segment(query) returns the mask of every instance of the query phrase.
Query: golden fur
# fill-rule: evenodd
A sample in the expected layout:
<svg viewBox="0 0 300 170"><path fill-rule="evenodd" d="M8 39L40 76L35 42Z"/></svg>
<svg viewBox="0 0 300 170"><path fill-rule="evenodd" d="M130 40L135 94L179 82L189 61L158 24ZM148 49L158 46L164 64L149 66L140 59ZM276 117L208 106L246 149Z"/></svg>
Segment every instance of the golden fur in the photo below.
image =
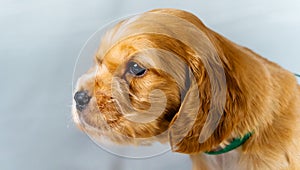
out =
<svg viewBox="0 0 300 170"><path fill-rule="evenodd" d="M238 45L209 29L194 15L184 11L173 9L156 9L119 23L104 36L99 49L95 58L95 64L89 71L78 80L76 91L87 90L92 98L88 106L84 111L80 112L73 107L73 113L74 119L78 126L92 136L100 139L104 136L117 143L142 145L151 143L152 141L169 142L173 151L183 153L190 154L195 169L300 169L300 88L293 74L244 47ZM228 140L242 136L249 132L253 132L252 136L240 147L228 153L215 156L205 155L203 151L210 151L219 146L226 144ZM148 69L144 76L136 77L126 73L126 66L129 61L136 61ZM199 142L202 133L207 133L203 142ZM205 125L208 119L218 123L213 127L214 123Z"/></svg>

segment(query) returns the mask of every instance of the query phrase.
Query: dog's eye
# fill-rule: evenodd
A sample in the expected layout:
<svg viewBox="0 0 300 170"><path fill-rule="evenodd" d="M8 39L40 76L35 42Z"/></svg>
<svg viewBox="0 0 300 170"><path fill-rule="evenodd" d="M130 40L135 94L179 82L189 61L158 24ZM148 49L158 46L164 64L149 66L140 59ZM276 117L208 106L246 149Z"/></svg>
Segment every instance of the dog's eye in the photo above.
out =
<svg viewBox="0 0 300 170"><path fill-rule="evenodd" d="M141 76L145 74L146 70L146 69L142 67L138 64L135 62L129 62L127 66L127 72L131 74L132 75L137 76Z"/></svg>

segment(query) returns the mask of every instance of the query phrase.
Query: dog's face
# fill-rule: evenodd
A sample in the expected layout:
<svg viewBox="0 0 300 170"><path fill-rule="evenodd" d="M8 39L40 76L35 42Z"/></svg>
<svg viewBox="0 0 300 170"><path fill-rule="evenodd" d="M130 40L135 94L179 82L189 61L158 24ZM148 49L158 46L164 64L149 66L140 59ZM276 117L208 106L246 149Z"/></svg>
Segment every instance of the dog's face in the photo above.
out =
<svg viewBox="0 0 300 170"><path fill-rule="evenodd" d="M73 108L73 117L76 124L94 138L101 140L105 138L120 144L148 144L154 141L170 142L173 150L178 152L191 153L213 149L233 134L232 128L236 125L236 115L228 115L222 117L224 106L223 98L226 94L226 84L224 85L223 61L218 61L218 54L205 32L204 25L193 14L175 10L155 10L123 21L107 32L103 38L95 58L95 65L84 75L80 77L75 90ZM201 130L206 128L206 140L201 142ZM219 116L210 119L211 111ZM214 78L210 77L209 73L214 74ZM205 124L209 118L211 123ZM219 120L221 125L217 124Z"/></svg>
<svg viewBox="0 0 300 170"><path fill-rule="evenodd" d="M85 75L82 76L78 81L76 100L79 100L86 95L87 100L91 100L86 104L80 105L80 101L75 104L73 112L77 121L85 130L90 131L89 127L93 127L95 132L99 133L99 135L106 135L115 142L125 143L128 142L138 142L138 139L144 138L148 140L152 137L158 136L162 136L167 129L174 116L179 110L181 102L181 94L185 89L185 70L184 65L180 61L167 52L154 50L159 45L155 42L163 37L156 37L140 35L125 39L113 47L103 56L97 56L96 60L97 64ZM173 64L167 62L173 57ZM128 138L125 141L119 138Z"/></svg>

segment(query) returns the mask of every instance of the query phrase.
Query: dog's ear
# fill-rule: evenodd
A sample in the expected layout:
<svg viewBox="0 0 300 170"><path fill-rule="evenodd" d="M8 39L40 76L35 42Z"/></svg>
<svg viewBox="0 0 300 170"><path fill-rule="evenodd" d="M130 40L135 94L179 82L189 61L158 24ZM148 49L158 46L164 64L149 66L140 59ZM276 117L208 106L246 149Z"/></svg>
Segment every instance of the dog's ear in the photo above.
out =
<svg viewBox="0 0 300 170"><path fill-rule="evenodd" d="M173 21L177 23L181 23L182 28L170 27L170 29L176 30L176 34L169 35L182 43L179 48L173 49L184 49L184 55L180 55L186 62L188 66L187 73L184 80L186 84L184 94L181 98L181 105L179 110L173 118L170 124L169 131L169 140L173 151L191 154L203 151L207 151L219 145L222 141L230 136L233 128L238 120L237 108L241 108L233 101L240 100L241 94L238 88L239 84L237 82L238 78L232 75L233 71L230 64L227 60L228 55L238 56L237 53L240 53L240 47L235 46L233 43L209 29L194 15L185 11L169 9L152 10L153 13L168 15L163 15L167 21ZM228 88L226 82L228 80Z"/></svg>
<svg viewBox="0 0 300 170"><path fill-rule="evenodd" d="M193 79L189 81L189 89L186 93L184 98L181 104L181 106L178 112L174 117L170 124L171 125L169 129L169 140L172 150L173 151L180 152L184 152L182 153L188 152L192 149L188 148L193 145L193 149L195 144L191 143L188 144L190 145L184 146L184 139L190 135L192 135L190 133L191 129L193 129L197 120L199 109L200 108L199 101L200 99L198 87L196 80Z"/></svg>
<svg viewBox="0 0 300 170"><path fill-rule="evenodd" d="M172 151L191 154L200 152L201 151L207 151L216 146L229 136L231 131L232 127L223 114L225 113L226 95L227 90L225 72L223 68L223 61L217 56L202 57L202 61L195 59L200 56L193 56L192 60L199 63L190 66L188 70L188 75L185 81L188 82L186 93L181 103L181 106L178 112L174 117L170 125L169 132L169 140L172 150Z"/></svg>

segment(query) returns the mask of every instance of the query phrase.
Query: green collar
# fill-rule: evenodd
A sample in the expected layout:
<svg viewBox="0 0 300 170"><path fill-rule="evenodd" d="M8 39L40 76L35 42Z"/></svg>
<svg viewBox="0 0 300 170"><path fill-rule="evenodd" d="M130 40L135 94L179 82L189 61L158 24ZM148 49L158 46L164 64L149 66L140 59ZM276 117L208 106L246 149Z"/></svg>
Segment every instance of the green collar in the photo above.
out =
<svg viewBox="0 0 300 170"><path fill-rule="evenodd" d="M247 133L244 137L240 138L237 138L233 139L233 141L228 145L224 148L220 150L214 151L209 151L204 153L211 155L216 155L225 153L235 149L243 144L251 137L252 133L253 132L251 132Z"/></svg>

